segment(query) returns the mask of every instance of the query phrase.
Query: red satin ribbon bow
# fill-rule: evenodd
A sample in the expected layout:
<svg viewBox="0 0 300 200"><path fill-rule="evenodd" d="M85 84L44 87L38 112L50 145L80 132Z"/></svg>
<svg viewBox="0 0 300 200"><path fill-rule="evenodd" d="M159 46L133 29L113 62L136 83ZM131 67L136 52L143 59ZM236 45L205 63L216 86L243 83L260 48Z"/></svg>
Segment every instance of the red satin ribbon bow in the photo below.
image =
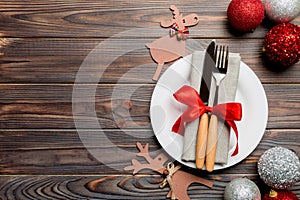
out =
<svg viewBox="0 0 300 200"><path fill-rule="evenodd" d="M216 115L218 118L223 119L234 131L238 142L238 130L236 125L234 121L240 121L242 117L242 105L239 103L229 103L219 104L213 107L205 106L199 96L198 92L194 88L185 85L176 92L173 95L176 100L188 106L187 110L177 119L172 128L172 131L184 136L184 123L193 121L198 118L203 114L209 112ZM235 149L232 156L235 156L238 152L238 143L237 141Z"/></svg>

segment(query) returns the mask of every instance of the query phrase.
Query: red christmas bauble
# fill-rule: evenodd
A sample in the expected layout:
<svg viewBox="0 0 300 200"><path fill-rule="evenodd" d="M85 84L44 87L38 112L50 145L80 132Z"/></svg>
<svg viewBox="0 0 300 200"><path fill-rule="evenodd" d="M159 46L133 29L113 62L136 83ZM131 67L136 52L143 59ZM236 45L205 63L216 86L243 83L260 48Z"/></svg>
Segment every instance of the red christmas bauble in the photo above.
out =
<svg viewBox="0 0 300 200"><path fill-rule="evenodd" d="M296 25L294 25L290 23L282 23L272 28L267 34L264 41L264 50L266 55L269 59L269 60L282 66L285 67L291 66L300 60L300 27Z"/></svg>
<svg viewBox="0 0 300 200"><path fill-rule="evenodd" d="M264 195L262 200L299 200L299 199L293 192L286 190L274 191L276 190L271 189L270 193Z"/></svg>
<svg viewBox="0 0 300 200"><path fill-rule="evenodd" d="M246 31L244 32L252 31L261 23L264 17L264 6L261 0L232 0L229 5L227 11L227 13L228 19L231 25L236 29L240 31Z"/></svg>

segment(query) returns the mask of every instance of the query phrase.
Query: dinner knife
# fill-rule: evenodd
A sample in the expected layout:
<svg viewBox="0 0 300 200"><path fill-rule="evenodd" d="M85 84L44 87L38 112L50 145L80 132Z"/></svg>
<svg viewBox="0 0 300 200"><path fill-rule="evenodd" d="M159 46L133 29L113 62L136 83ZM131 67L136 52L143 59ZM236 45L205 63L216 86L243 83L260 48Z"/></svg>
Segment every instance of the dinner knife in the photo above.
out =
<svg viewBox="0 0 300 200"><path fill-rule="evenodd" d="M210 93L210 89L212 76L212 71L215 66L214 56L215 48L215 40L212 40L210 44L208 46L205 53L204 60L202 77L201 81L200 96L201 99L207 106L208 102ZM196 168L200 169L203 168L205 159L207 138L208 130L208 115L209 114L205 113L200 117L200 122L198 128L196 147Z"/></svg>

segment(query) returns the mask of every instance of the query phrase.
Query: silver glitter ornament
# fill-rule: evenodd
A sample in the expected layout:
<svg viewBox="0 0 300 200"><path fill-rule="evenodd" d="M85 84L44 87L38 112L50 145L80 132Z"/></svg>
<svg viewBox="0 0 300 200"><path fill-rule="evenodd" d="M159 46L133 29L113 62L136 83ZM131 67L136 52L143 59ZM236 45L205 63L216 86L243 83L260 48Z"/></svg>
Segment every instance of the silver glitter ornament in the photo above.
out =
<svg viewBox="0 0 300 200"><path fill-rule="evenodd" d="M261 200L261 194L259 189L256 184L252 181L246 178L238 178L233 180L226 186L224 196L224 200Z"/></svg>
<svg viewBox="0 0 300 200"><path fill-rule="evenodd" d="M286 189L292 186L300 180L300 162L298 156L292 151L288 149L281 147L273 147L263 153L259 160L258 165L258 172L262 180L269 186L276 189Z"/></svg>
<svg viewBox="0 0 300 200"><path fill-rule="evenodd" d="M292 20L299 14L300 10L300 0L264 0L265 6L266 15L268 16L268 18L277 23L289 22Z"/></svg>

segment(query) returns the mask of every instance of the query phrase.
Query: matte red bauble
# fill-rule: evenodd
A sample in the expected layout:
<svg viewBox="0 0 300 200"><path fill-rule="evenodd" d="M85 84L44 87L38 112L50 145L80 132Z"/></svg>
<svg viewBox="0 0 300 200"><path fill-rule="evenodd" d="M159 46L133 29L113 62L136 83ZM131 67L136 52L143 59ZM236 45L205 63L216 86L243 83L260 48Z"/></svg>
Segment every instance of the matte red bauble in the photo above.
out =
<svg viewBox="0 0 300 200"><path fill-rule="evenodd" d="M262 21L264 17L264 6L261 0L232 0L229 5L228 8L227 13L228 19L231 25L236 29L240 31L248 32L249 31L254 31L256 28Z"/></svg>
<svg viewBox="0 0 300 200"><path fill-rule="evenodd" d="M269 194L265 194L262 200L299 200L299 199L293 192L286 190L274 191L276 190L271 189L271 190Z"/></svg>
<svg viewBox="0 0 300 200"><path fill-rule="evenodd" d="M267 34L264 41L264 50L266 55L269 59L271 61L280 65L284 67L287 67L292 65L298 62L300 58L300 27L296 25L294 25L290 23L282 23L272 28Z"/></svg>

